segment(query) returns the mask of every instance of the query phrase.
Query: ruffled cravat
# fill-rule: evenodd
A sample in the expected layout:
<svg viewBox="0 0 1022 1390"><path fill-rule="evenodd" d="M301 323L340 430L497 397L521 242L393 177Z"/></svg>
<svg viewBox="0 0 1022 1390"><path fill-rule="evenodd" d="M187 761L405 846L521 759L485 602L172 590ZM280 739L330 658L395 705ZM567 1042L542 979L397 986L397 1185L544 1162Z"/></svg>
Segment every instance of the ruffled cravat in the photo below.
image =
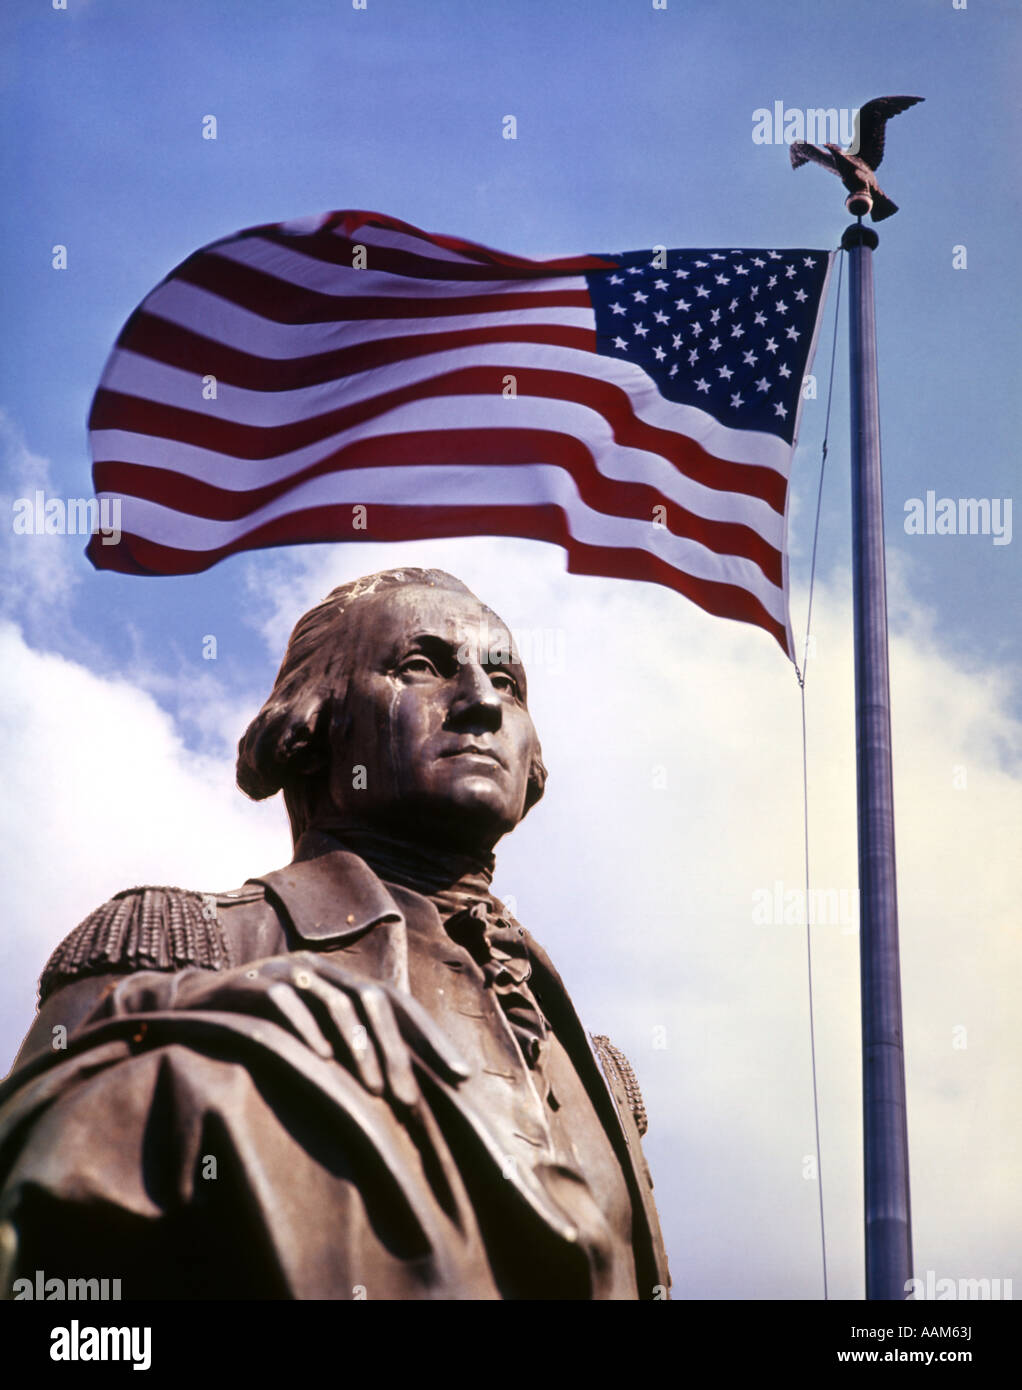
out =
<svg viewBox="0 0 1022 1390"><path fill-rule="evenodd" d="M524 931L507 916L498 900L489 895L487 899L478 901L470 907L458 910L446 919L444 925L451 938L466 949L483 971L487 986L492 989L515 1035L528 1066L535 1070L539 1065L542 1047L548 1035L548 1026L528 985L532 970L524 940Z"/></svg>
<svg viewBox="0 0 1022 1390"><path fill-rule="evenodd" d="M532 970L524 938L524 931L490 890L494 865L493 854L479 857L430 849L370 830L331 823L317 823L316 829L325 831L366 861L381 879L412 889L433 901L448 935L471 955L483 972L487 988L492 989L530 1069L538 1070L549 1027L528 984Z"/></svg>

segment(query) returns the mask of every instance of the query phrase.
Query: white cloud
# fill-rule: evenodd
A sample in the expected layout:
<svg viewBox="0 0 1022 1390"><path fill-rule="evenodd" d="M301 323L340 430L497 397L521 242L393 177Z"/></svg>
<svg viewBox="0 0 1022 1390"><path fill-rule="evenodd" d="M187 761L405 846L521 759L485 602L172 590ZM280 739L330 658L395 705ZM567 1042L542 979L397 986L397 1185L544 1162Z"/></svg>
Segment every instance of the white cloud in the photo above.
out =
<svg viewBox="0 0 1022 1390"><path fill-rule="evenodd" d="M0 492L0 561L5 575L0 612L20 615L23 621L47 619L51 630L62 627L66 604L76 580L72 555L75 547L82 550L86 540L76 536L16 534L13 528L15 500L33 498L39 489L48 497L55 496L49 461L29 448L19 427L4 410L0 408L0 476L5 480Z"/></svg>
<svg viewBox="0 0 1022 1390"><path fill-rule="evenodd" d="M249 875L288 862L290 840L276 807L249 803L234 787L231 762L190 754L170 719L149 695L125 681L106 679L63 657L31 649L13 624L0 624L0 743L6 776L1 825L5 852L7 925L4 942L2 1053L11 1058L30 1020L37 977L50 951L87 913L120 889L140 883L175 884L213 890L235 886ZM240 726L246 714L239 708L235 720Z"/></svg>

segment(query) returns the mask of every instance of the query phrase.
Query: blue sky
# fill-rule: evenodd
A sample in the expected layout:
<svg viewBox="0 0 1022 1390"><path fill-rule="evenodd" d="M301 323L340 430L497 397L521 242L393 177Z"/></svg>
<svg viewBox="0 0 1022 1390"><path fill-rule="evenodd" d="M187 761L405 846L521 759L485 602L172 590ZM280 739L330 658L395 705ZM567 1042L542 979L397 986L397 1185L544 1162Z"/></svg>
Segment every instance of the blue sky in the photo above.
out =
<svg viewBox="0 0 1022 1390"><path fill-rule="evenodd" d="M1016 488L1020 405L1017 331L1019 187L1021 17L1015 4L921 0L797 3L506 0L370 0L362 12L339 0L142 3L134 0L10 0L0 17L0 117L4 130L2 421L4 506L37 486L72 497L91 491L84 419L107 354L125 318L157 281L198 246L247 225L335 208L369 208L528 256L666 246L836 246L846 219L839 182L814 167L792 173L784 146L752 142L757 108L854 107L881 93L927 97L890 126L881 183L903 210L881 228L876 264L887 529L891 586L899 839L910 1075L924 1187L917 1192L917 1248L942 1273L1009 1275L1018 1250L1016 1076L999 991L1019 952L1015 923L1019 756L1019 548L981 536L906 536L904 501L927 494L1007 499ZM749 894L801 876L795 681L769 637L698 613L664 590L568 576L552 547L497 539L409 546L327 547L235 557L202 576L156 581L92 572L78 538L6 538L11 784L23 799L5 814L20 920L8 946L3 1053L12 1056L29 1016L32 982L49 949L101 896L135 881L182 882L193 865L220 885L270 867L258 854L287 853L280 808L246 808L231 787L231 745L271 682L290 623L331 584L396 563L437 563L463 577L515 627L567 634L566 657L531 678L555 787L505 851L529 925L637 1068L651 1095L650 1153L681 1291L691 1297L815 1296L814 1197L784 1167L790 1128L806 1122L804 988L797 940L748 939ZM824 883L854 884L854 801L850 801L847 395L842 321L822 529L812 821ZM859 1283L854 943L840 930L818 955L835 995L823 1041L825 1150L835 1169L833 1236L840 1288L853 1297ZM836 282L816 361L820 398L806 403L793 481L792 586L796 638L802 631ZM933 1162L932 1143L971 1106L996 1115L970 1150ZM580 905L621 910L595 953L573 919ZM946 1056L936 1038L974 1016L979 1033L968 1058ZM595 824L590 806L609 778L621 793L619 825ZM616 730L593 767L576 736L611 716ZM40 846L78 840L59 884ZM989 1182L979 1218L960 1195L979 1165ZM670 765L669 797L658 800L636 768ZM180 809L149 836L137 832L158 797ZM215 805L224 845L189 846ZM791 1266L777 1268L785 1230L803 1242ZM671 1022L673 1049L651 1049L651 1029ZM801 1083L760 1115L758 1107L794 1074ZM605 666L595 701L587 662L597 649ZM218 635L217 663L200 659L207 633ZM989 1233L999 1193L1014 1206ZM517 117L518 139L500 138L504 115ZM68 269L51 268L55 244L68 247ZM217 116L217 140L201 139L207 114ZM210 796L190 824L189 797ZM61 718L62 691L82 700Z"/></svg>

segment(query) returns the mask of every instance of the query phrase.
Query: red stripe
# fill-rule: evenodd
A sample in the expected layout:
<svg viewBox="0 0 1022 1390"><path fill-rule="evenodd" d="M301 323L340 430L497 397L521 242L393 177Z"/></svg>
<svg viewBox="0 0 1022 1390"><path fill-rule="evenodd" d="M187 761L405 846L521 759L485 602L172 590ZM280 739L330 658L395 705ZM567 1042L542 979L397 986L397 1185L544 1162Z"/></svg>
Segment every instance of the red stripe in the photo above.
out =
<svg viewBox="0 0 1022 1390"><path fill-rule="evenodd" d="M751 593L738 586L693 578L648 552L587 545L572 538L563 509L551 504L540 507L515 506L388 507L373 505L370 529L352 534L349 505L318 508L275 519L236 541L212 551L186 552L124 533L118 546L103 546L98 536L91 537L86 553L96 568L135 574L188 574L202 572L229 555L251 550L298 543L335 542L339 536L360 541L399 541L472 535L501 535L543 540L558 544L567 551L569 572L655 582L684 595L711 614L751 623L769 631L787 653L786 631Z"/></svg>
<svg viewBox="0 0 1022 1390"><path fill-rule="evenodd" d="M657 506L665 508L666 528L675 536L695 541L717 554L743 557L758 565L770 583L783 587L782 556L762 536L744 524L705 519L676 504L648 485L610 480L599 472L590 452L578 439L551 431L516 429L477 429L456 432L460 455L482 460L475 468L540 462L561 467L571 475L586 506L605 515L631 518L652 524ZM96 463L94 477L96 492L143 498L176 511L219 521L239 520L293 491L298 485L310 479L355 468L381 468L404 465L426 468L451 462L451 431L424 432L354 442L281 481L245 491L223 489L169 470L122 462ZM353 494L351 505L361 500Z"/></svg>
<svg viewBox="0 0 1022 1390"><path fill-rule="evenodd" d="M227 345L141 310L121 338L124 349L182 370L214 375L219 382L249 390L282 391L318 385L351 374L441 351L500 342L534 343L590 352L596 352L596 330L554 325L520 326L494 324L439 333L416 334L361 342L351 346L305 356L278 359L258 356Z"/></svg>
<svg viewBox="0 0 1022 1390"><path fill-rule="evenodd" d="M175 440L236 458L268 459L303 448L378 416L399 405L445 394L493 396L496 409L513 409L513 403L502 401L503 377L509 370L515 376L518 394L579 402L604 416L618 445L661 454L692 480L716 490L759 497L783 516L787 483L782 475L767 467L733 463L712 456L686 436L637 420L627 393L616 385L571 373L528 368L470 367L441 374L299 422L277 426L249 426L99 388L94 399L89 424L91 430L118 429Z"/></svg>
<svg viewBox="0 0 1022 1390"><path fill-rule="evenodd" d="M273 276L267 272L201 251L180 267L171 278L193 284L265 318L282 323L305 323L397 318L435 318L527 308L592 307L587 289L571 290L504 291L486 294L424 297L414 296L335 295L302 287Z"/></svg>
<svg viewBox="0 0 1022 1390"><path fill-rule="evenodd" d="M328 214L322 226L322 232L333 230L344 232L354 241L358 240L357 234L362 227L371 226L402 232L429 244L464 255L481 264L527 272L544 272L576 274L598 269L612 269L618 264L614 259L593 255L586 255L539 260L517 256L446 234L427 233L411 224L378 212L344 210ZM302 243L305 236L281 232L281 224L275 223L252 228L223 240L229 242L246 235L279 236L286 241Z"/></svg>
<svg viewBox="0 0 1022 1390"><path fill-rule="evenodd" d="M345 274L360 273L354 270L355 247L363 248L366 269L423 280L454 282L479 282L505 280L511 278L531 280L583 274L593 270L613 268L614 263L591 257L574 258L571 262L536 263L523 266L504 263L485 264L443 260L428 256L428 247L425 243L421 254L406 249L381 246L360 239L356 230L348 237L339 236L329 230L297 235L277 230L261 234L263 239L326 264L338 266Z"/></svg>

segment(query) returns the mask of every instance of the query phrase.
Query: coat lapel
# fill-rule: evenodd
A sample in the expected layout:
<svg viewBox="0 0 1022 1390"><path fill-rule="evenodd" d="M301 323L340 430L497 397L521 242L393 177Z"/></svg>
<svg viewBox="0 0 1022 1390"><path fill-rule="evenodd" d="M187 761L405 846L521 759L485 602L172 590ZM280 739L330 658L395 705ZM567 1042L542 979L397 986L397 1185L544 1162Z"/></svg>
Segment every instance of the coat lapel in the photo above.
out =
<svg viewBox="0 0 1022 1390"><path fill-rule="evenodd" d="M636 1241L637 1273L641 1297L650 1297L654 1288L669 1289L670 1281L665 1248L653 1197L652 1182L642 1151L638 1129L625 1096L615 1094L598 1061L588 1035L580 1021L561 978L543 949L527 934L528 952L533 965L532 987L545 1015L567 1051L603 1123L629 1181L638 1230L644 1227L643 1239ZM639 1264L640 1249L646 1257L644 1269Z"/></svg>
<svg viewBox="0 0 1022 1390"><path fill-rule="evenodd" d="M407 931L404 916L382 882L361 858L344 850L329 850L314 857L297 859L288 867L248 881L260 883L282 907L296 938L293 950L307 946L320 951L341 951L362 972L409 994Z"/></svg>

